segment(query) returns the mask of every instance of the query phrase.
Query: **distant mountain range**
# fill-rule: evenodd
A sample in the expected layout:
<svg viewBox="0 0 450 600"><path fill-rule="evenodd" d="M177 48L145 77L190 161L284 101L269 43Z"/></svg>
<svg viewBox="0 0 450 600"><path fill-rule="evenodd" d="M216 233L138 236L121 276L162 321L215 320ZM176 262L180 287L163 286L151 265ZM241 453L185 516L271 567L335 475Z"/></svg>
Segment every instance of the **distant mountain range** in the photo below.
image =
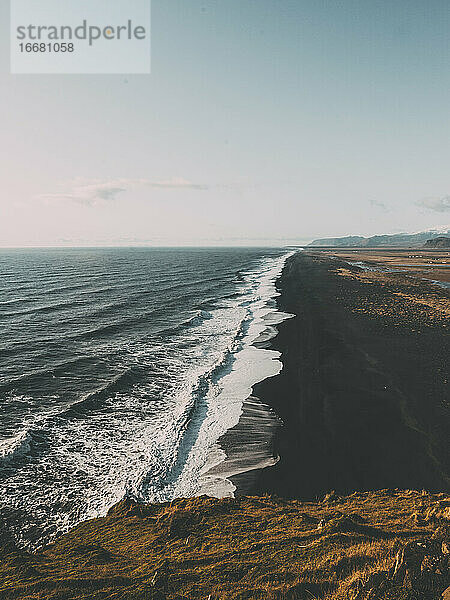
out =
<svg viewBox="0 0 450 600"><path fill-rule="evenodd" d="M371 237L355 236L350 236L335 238L325 238L317 239L310 243L309 246L321 247L325 246L348 247L366 247L370 248L383 247L418 247L422 246L430 240L438 238L442 238L446 239L446 236L450 236L450 228L442 230L432 230L410 234L406 233L387 235L376 235Z"/></svg>

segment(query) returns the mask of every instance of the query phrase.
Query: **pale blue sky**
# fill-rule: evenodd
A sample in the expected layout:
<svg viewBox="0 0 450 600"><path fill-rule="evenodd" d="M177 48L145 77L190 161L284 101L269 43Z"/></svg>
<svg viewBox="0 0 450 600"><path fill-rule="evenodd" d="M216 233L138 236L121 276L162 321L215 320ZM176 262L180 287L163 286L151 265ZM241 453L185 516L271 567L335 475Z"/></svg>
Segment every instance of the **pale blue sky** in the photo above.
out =
<svg viewBox="0 0 450 600"><path fill-rule="evenodd" d="M329 235L366 234L411 231L449 225L450 96L450 6L447 0L348 1L290 0L152 0L152 75L9 75L9 24L7 0L0 0L0 245L193 244L282 244Z"/></svg>

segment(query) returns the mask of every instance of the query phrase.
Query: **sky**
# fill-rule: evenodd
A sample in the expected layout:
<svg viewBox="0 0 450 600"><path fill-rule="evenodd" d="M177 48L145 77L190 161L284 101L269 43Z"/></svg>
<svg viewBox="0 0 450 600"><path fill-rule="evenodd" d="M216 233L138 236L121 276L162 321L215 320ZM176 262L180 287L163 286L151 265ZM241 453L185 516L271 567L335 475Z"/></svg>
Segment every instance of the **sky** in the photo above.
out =
<svg viewBox="0 0 450 600"><path fill-rule="evenodd" d="M327 236L411 232L450 225L450 80L449 57L450 4L443 0L152 0L152 70L150 75L12 75L9 71L9 1L0 2L0 246L195 245L285 245Z"/></svg>

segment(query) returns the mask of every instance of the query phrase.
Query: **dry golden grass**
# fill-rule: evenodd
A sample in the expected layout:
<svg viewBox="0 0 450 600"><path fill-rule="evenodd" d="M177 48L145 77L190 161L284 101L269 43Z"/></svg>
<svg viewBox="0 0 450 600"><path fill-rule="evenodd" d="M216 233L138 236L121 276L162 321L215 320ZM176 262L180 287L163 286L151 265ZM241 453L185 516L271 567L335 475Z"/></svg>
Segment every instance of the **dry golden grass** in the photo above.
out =
<svg viewBox="0 0 450 600"><path fill-rule="evenodd" d="M83 523L37 554L29 555L8 545L1 550L0 597L5 600L119 599L128 600L166 598L172 600L193 599L301 599L326 598L330 600L344 600L353 581L375 572L389 569L399 548L408 541L430 537L438 520L448 517L450 499L445 495L411 491L384 491L362 492L343 498L331 496L320 502L287 501L268 496L218 500L206 497L187 499L161 505L137 505L130 501L123 501L111 509L108 516ZM408 598L403 589L398 587L388 598Z"/></svg>
<svg viewBox="0 0 450 600"><path fill-rule="evenodd" d="M350 261L363 262L371 266L392 269L397 269L399 273L407 272L410 275L430 279L450 282L450 252L447 250L429 250L424 248L413 250L387 250L377 249L355 250L348 249L338 249L330 251L319 251L321 255L340 259L346 261Z"/></svg>

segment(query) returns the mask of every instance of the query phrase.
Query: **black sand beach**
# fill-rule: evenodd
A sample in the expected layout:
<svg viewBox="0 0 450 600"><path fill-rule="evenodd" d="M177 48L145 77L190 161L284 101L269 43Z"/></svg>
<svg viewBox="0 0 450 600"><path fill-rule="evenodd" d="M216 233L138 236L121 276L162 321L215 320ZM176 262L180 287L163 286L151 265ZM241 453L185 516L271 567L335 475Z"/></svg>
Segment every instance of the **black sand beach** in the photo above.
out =
<svg viewBox="0 0 450 600"><path fill-rule="evenodd" d="M284 497L315 498L332 489L340 493L383 488L422 489L443 491L449 489L449 429L448 358L450 354L448 330L448 291L414 278L398 274L368 273L341 260L310 252L300 252L289 259L279 280L279 309L297 315L278 326L279 333L270 346L282 353L283 372L255 386L254 395L273 408L284 424L275 435L275 444L280 460L275 466L261 470L258 478L252 473L233 478L238 493L247 493L250 485L254 493L274 493ZM226 449L233 437L232 430L222 440Z"/></svg>

